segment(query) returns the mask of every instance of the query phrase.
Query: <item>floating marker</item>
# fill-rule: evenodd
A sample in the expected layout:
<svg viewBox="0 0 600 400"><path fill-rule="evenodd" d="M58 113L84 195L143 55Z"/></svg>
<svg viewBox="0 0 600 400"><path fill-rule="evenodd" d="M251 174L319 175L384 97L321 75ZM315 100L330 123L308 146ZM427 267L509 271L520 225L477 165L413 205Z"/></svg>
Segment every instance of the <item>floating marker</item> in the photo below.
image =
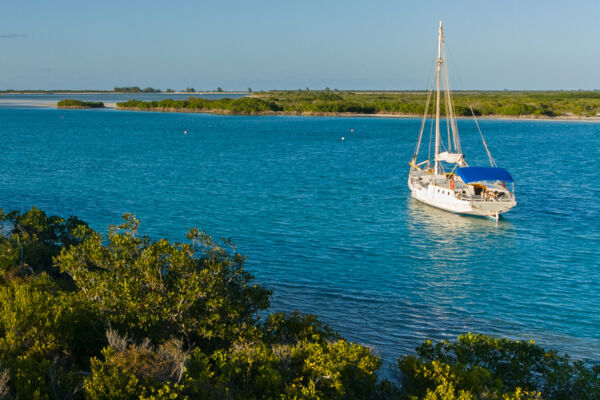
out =
<svg viewBox="0 0 600 400"><path fill-rule="evenodd" d="M351 129L350 132L353 133L354 131L354 129Z"/></svg>
<svg viewBox="0 0 600 400"><path fill-rule="evenodd" d="M188 133L187 130L186 131L185 129L184 134L188 135L186 134Z"/></svg>
<svg viewBox="0 0 600 400"><path fill-rule="evenodd" d="M341 140L344 141L346 139L343 137L341 137Z"/></svg>

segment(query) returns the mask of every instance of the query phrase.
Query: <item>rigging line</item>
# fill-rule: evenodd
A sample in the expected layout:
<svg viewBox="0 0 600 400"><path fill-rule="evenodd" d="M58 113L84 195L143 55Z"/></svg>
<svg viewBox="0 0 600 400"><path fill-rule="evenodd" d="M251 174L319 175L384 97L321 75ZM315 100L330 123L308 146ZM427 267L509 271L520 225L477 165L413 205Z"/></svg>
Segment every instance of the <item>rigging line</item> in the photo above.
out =
<svg viewBox="0 0 600 400"><path fill-rule="evenodd" d="M464 88L460 90L465 90L464 87L465 87L460 74L460 71L457 66L451 53L452 52L446 51L447 60L448 58L452 64L453 72L453 76L456 76L458 83L459 87L460 87Z"/></svg>
<svg viewBox="0 0 600 400"><path fill-rule="evenodd" d="M431 115L431 123L429 131L429 148L427 152L427 168L431 168L431 146L433 135L433 123L434 119L433 114L435 111L432 106ZM433 56L429 60L433 60L431 64L431 68L429 71L429 76L431 77L429 93L433 94L433 84L435 81L435 69L437 62L437 58L434 50Z"/></svg>
<svg viewBox="0 0 600 400"><path fill-rule="evenodd" d="M455 134L454 138L455 150L458 153L462 154L462 150L460 142L460 137L459 132L457 126L456 118L456 114L454 108L454 104L452 104L453 112L453 133ZM453 58L451 53L444 46L444 53L448 61L448 59L452 62L456 77L457 76L460 87L464 87L459 71ZM446 63L446 74L448 74L449 63Z"/></svg>
<svg viewBox="0 0 600 400"><path fill-rule="evenodd" d="M445 43L442 43L442 57L443 61L442 68L442 74L444 82L444 96L445 98L444 103L446 115L446 127L448 140L447 143L447 151L450 152L452 151L451 136L450 130L452 122L452 107L450 95L450 89L448 81L448 78L446 58Z"/></svg>
<svg viewBox="0 0 600 400"><path fill-rule="evenodd" d="M428 94L425 107L424 114L421 126L417 143L413 157L413 160L416 161L420 147L422 136L424 129L426 121L431 97L433 88L433 80L432 80Z"/></svg>
<svg viewBox="0 0 600 400"><path fill-rule="evenodd" d="M428 168L430 165L431 156L431 152L433 133L434 119L433 115L432 115L430 127L429 143L428 156Z"/></svg>
<svg viewBox="0 0 600 400"><path fill-rule="evenodd" d="M457 119L456 115L455 106L453 100L451 99L452 104L453 122L452 129L453 127L453 140L454 138L455 148L456 152L462 154L462 149L460 139L460 134L457 125Z"/></svg>
<svg viewBox="0 0 600 400"><path fill-rule="evenodd" d="M458 153L462 153L460 145L459 137L456 119L456 115L453 102L452 93L450 89L450 84L448 76L448 71L446 70L447 83L448 89L448 100L450 112L450 128L452 132L452 137L454 145L454 151Z"/></svg>
<svg viewBox="0 0 600 400"><path fill-rule="evenodd" d="M447 74L448 73L444 72L444 76L445 98L446 122L446 127L448 140L447 151L451 152L452 148L451 143L451 135L450 130L452 122L452 113L450 96L449 87L447 79Z"/></svg>
<svg viewBox="0 0 600 400"><path fill-rule="evenodd" d="M428 111L431 97L433 92L433 84L434 80L432 76L431 78L428 92L428 96L427 98L424 112L424 116L422 122L419 134L418 139L413 156L413 161L416 162L418 155L425 125ZM433 71L433 66L432 69Z"/></svg>
<svg viewBox="0 0 600 400"><path fill-rule="evenodd" d="M452 98L452 93L450 89L450 83L447 62L444 69L444 75L446 91L447 91L446 100L448 104L449 116L448 139L450 143L450 129L452 132L452 136L454 147L455 152L460 153L460 144L457 139L458 130L456 124L455 112L453 103ZM444 46L444 56L446 56L446 50Z"/></svg>
<svg viewBox="0 0 600 400"><path fill-rule="evenodd" d="M448 100L448 89L446 81L444 77L444 100L445 118L445 122L447 133L448 140L447 142L447 146L446 151L451 152L450 130L450 112Z"/></svg>
<svg viewBox="0 0 600 400"><path fill-rule="evenodd" d="M497 167L497 166L489 150L486 142L483 135L474 112L472 106L469 106L478 130L480 134L482 141L488 156L490 164L493 167Z"/></svg>
<svg viewBox="0 0 600 400"><path fill-rule="evenodd" d="M444 69L443 56L443 52L441 56L442 60L442 64L440 78L440 82L444 81L444 85L441 89L440 98L443 100L444 112L442 117L441 107L440 109L440 123L444 118L446 128L448 127L447 114L447 103L445 99L446 93L444 74L443 73ZM444 140L440 131L439 140L439 146L442 151L449 151ZM442 102L440 100L440 106L442 106ZM443 41L442 43L442 52L443 50Z"/></svg>

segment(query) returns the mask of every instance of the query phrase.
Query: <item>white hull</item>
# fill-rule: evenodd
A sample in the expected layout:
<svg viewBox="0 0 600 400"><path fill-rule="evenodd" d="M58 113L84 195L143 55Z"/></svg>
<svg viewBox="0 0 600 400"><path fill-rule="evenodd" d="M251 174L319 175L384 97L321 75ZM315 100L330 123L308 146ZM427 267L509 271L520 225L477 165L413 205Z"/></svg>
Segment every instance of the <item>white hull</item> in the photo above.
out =
<svg viewBox="0 0 600 400"><path fill-rule="evenodd" d="M409 187L411 190L411 196L417 200L431 206L455 213L469 215L490 217L497 218L503 213L511 209L518 203L513 199L508 199L503 201L499 200L467 199L459 198L460 194L444 186L431 184L425 185L412 185L409 180Z"/></svg>

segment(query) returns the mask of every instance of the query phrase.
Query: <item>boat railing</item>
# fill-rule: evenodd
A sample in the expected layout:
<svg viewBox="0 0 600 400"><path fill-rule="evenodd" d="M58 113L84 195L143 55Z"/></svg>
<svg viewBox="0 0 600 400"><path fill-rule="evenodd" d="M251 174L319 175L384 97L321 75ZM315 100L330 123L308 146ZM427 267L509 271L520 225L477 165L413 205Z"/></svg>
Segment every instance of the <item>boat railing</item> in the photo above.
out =
<svg viewBox="0 0 600 400"><path fill-rule="evenodd" d="M481 197L482 196L472 196L464 195L459 191L454 193L456 194L458 199L477 202L501 202L514 201L516 198L514 194L509 192L507 195L499 196L495 196L493 195Z"/></svg>

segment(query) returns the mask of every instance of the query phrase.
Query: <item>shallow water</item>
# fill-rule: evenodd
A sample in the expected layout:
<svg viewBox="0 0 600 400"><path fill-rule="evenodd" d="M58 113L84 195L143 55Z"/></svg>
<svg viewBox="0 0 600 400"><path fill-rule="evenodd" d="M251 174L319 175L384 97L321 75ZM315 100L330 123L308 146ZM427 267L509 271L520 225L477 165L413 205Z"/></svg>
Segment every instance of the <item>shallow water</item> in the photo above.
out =
<svg viewBox="0 0 600 400"><path fill-rule="evenodd" d="M600 228L600 193L596 163L600 152L600 124L571 122L479 121L496 161L511 172L517 183L518 206L499 221L457 216L411 201L406 183L408 167L420 121L413 119L289 117L239 117L192 114L141 113L100 110L0 109L0 208L25 209L34 205L53 214L79 216L103 232L125 212L135 213L142 221L142 228L152 236L183 240L186 229L195 225L218 237L232 237L239 251L249 256L247 266L262 284L274 290L273 310L300 310L316 314L348 338L371 346L389 362L410 351L425 338L450 338L467 331L534 339L541 344L582 358L600 359ZM485 165L487 159L472 121L460 120L463 147L471 165Z"/></svg>

